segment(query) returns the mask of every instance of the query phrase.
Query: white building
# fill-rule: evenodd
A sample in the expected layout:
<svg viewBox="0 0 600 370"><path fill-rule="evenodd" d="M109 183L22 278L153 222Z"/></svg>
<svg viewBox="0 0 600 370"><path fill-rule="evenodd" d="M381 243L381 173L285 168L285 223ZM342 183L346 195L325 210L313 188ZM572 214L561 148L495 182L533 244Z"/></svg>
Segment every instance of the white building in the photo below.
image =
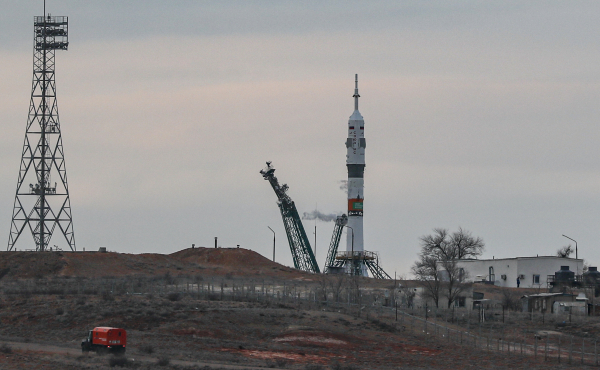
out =
<svg viewBox="0 0 600 370"><path fill-rule="evenodd" d="M553 256L540 256L538 257L521 257L497 259L466 259L457 261L457 267L463 269L466 273L466 281L485 281L498 286L507 287L517 287L517 276L520 281L520 287L547 287L547 275L554 275L557 271L561 270L561 266L566 266L577 275L583 274L583 259L564 258Z"/></svg>

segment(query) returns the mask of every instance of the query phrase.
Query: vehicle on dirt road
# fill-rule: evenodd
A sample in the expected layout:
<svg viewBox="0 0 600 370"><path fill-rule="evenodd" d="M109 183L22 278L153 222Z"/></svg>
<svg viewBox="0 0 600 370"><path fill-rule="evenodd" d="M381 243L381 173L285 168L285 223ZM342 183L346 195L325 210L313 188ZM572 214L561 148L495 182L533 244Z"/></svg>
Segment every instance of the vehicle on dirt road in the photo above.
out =
<svg viewBox="0 0 600 370"><path fill-rule="evenodd" d="M109 327L97 327L89 331L87 338L83 340L81 344L82 352L88 352L93 351L100 354L109 353L114 353L116 354L125 352L126 348L127 335L124 329Z"/></svg>

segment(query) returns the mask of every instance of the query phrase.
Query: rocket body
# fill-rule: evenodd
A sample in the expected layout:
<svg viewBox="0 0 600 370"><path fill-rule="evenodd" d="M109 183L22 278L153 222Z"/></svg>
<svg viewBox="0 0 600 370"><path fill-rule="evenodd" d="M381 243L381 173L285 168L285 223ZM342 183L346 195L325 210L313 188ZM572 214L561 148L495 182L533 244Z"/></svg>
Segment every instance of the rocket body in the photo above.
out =
<svg viewBox="0 0 600 370"><path fill-rule="evenodd" d="M355 79L354 110L348 121L348 137L346 142L347 152L348 188L348 221L347 225L349 229L347 235L347 251L349 254L353 251L355 256L361 256L364 251L363 224L364 180L365 155L366 143L364 132L364 120L358 109L358 83L356 74ZM361 275L366 275L366 267L361 264L355 267L357 273Z"/></svg>

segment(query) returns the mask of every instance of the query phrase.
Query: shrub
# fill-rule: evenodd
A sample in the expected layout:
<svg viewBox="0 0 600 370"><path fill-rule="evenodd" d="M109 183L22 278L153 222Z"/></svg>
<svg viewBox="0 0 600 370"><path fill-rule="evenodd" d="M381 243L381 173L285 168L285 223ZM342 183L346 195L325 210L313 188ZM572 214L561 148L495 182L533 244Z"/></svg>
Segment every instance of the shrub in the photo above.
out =
<svg viewBox="0 0 600 370"><path fill-rule="evenodd" d="M5 354L9 354L12 353L12 348L8 345L6 344L4 344L0 346L0 352Z"/></svg>
<svg viewBox="0 0 600 370"><path fill-rule="evenodd" d="M154 351L153 346L149 345L144 345L140 347L140 351L143 353L150 354L154 353Z"/></svg>
<svg viewBox="0 0 600 370"><path fill-rule="evenodd" d="M308 364L305 366L305 370L322 370L325 368L321 365L317 364Z"/></svg>
<svg viewBox="0 0 600 370"><path fill-rule="evenodd" d="M112 367L119 366L117 367L122 367L133 368L137 367L135 363L131 361L126 357L122 356L114 356L110 358L109 359L109 366Z"/></svg>
<svg viewBox="0 0 600 370"><path fill-rule="evenodd" d="M331 370L356 370L357 368L355 366L351 365L342 366L338 361L334 360L329 366Z"/></svg>
<svg viewBox="0 0 600 370"><path fill-rule="evenodd" d="M56 309L56 315L63 315L64 313L64 309L61 307L60 307Z"/></svg>
<svg viewBox="0 0 600 370"><path fill-rule="evenodd" d="M170 293L167 295L167 299L174 302L177 301L179 301L181 299L181 295L179 293L173 292L174 293Z"/></svg>
<svg viewBox="0 0 600 370"><path fill-rule="evenodd" d="M162 366L167 366L171 363L170 362L169 358L165 357L166 356L162 356L158 358L157 365Z"/></svg>
<svg viewBox="0 0 600 370"><path fill-rule="evenodd" d="M385 322L375 319L371 321L375 326L384 331L387 331L392 333L396 332L396 327L392 324L385 323Z"/></svg>
<svg viewBox="0 0 600 370"><path fill-rule="evenodd" d="M286 367L287 363L288 363L287 359L281 358L277 358L275 361L277 366L282 368Z"/></svg>

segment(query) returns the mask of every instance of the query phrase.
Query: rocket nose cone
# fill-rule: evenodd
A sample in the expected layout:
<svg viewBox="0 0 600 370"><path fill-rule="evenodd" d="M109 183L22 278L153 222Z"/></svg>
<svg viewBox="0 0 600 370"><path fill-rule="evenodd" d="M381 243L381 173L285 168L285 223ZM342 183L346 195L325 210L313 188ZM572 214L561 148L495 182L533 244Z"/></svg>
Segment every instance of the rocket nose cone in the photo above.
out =
<svg viewBox="0 0 600 370"><path fill-rule="evenodd" d="M351 115L349 119L352 120L363 120L363 117L358 110L355 110L352 115Z"/></svg>

